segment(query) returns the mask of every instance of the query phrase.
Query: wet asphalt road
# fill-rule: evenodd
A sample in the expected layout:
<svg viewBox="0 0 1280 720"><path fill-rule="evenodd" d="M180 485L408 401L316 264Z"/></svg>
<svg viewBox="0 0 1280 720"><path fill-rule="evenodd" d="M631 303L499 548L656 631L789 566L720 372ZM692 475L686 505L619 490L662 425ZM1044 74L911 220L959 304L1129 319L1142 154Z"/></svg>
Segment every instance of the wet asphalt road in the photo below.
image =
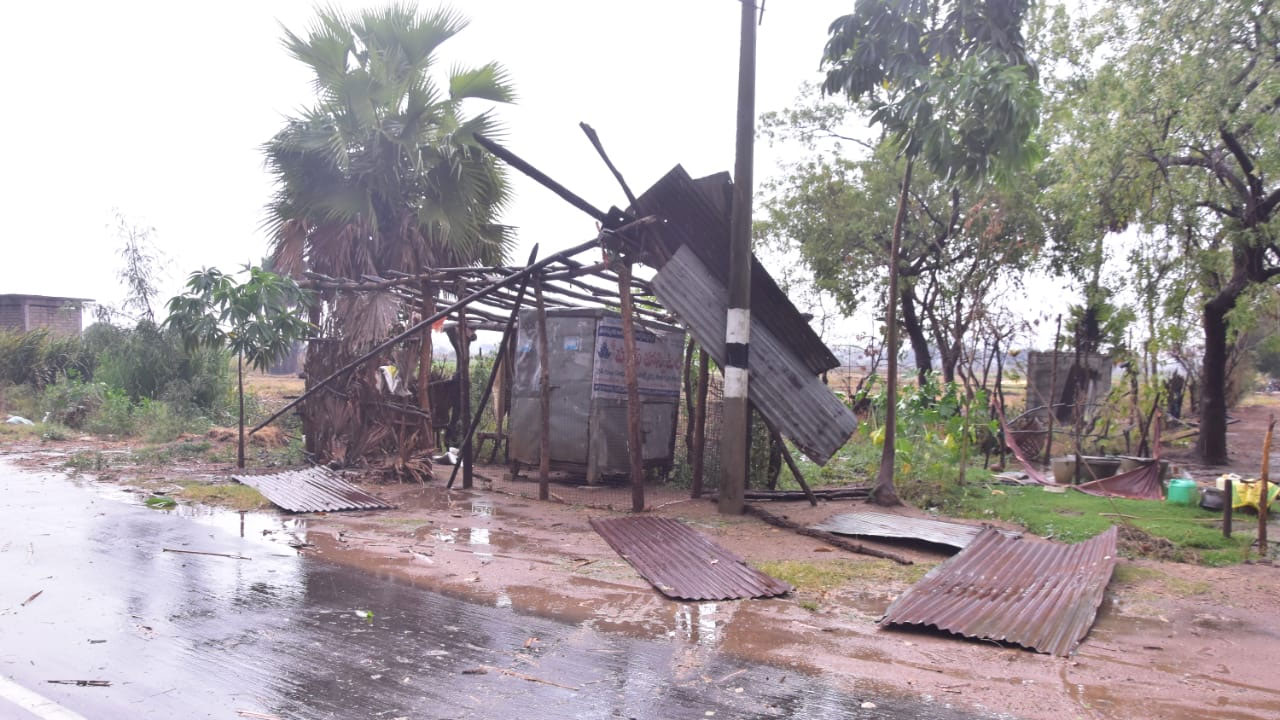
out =
<svg viewBox="0 0 1280 720"><path fill-rule="evenodd" d="M629 638L465 602L303 556L286 546L289 532L305 537L296 520L271 514L249 514L243 539L237 514L224 512L161 512L141 506L126 495L57 476L20 473L0 460L0 718L522 718L972 718L930 703L849 695L791 669L749 664L714 652L694 669L681 662L682 640ZM51 684L47 680L103 680L109 688ZM249 560L166 552L165 548L247 556ZM29 692L55 704L30 713L39 703Z"/></svg>

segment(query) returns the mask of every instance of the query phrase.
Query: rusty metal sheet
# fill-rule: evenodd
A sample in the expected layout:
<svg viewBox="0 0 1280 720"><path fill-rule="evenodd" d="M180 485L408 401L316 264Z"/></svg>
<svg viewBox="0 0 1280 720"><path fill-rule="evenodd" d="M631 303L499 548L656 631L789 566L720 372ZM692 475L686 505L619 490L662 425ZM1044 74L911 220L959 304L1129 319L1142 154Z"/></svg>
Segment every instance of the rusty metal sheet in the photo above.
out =
<svg viewBox="0 0 1280 720"><path fill-rule="evenodd" d="M646 516L590 519L591 526L617 552L660 592L673 599L702 601L771 597L785 594L793 590L790 585L751 568L744 560L682 523L669 518Z"/></svg>
<svg viewBox="0 0 1280 720"><path fill-rule="evenodd" d="M804 365L791 344L774 334L752 310L751 316L749 368L751 381L748 388L750 402L807 456L823 466L845 444L856 428L857 421L850 409ZM727 291L689 247L685 246L676 251L651 281L652 288L663 305L676 313L700 345L723 367L725 360L725 339Z"/></svg>
<svg viewBox="0 0 1280 720"><path fill-rule="evenodd" d="M236 474L231 477L241 483L255 488L273 503L285 510L293 512L320 512L350 510L385 509L394 507L385 501L344 481L327 468L318 466L266 474Z"/></svg>
<svg viewBox="0 0 1280 720"><path fill-rule="evenodd" d="M969 637L1012 643L1047 654L1068 655L1083 639L1091 627L1116 562L1117 529L1113 527L1089 540L1071 545L1008 538L992 528L984 529L966 549L937 567L890 605L879 622L883 625L922 625Z"/></svg>
<svg viewBox="0 0 1280 720"><path fill-rule="evenodd" d="M926 518L919 518L873 511L859 511L834 516L811 528L843 535L909 539L917 540L964 549L977 537L984 527ZM1020 537L1022 533L999 531L1010 537Z"/></svg>
<svg viewBox="0 0 1280 720"><path fill-rule="evenodd" d="M657 215L667 222L646 228L646 237L662 245L664 256L671 256L682 246L689 247L708 268L721 285L727 285L730 229L729 214L733 185L727 172L695 180L679 165L638 197L635 209L637 216ZM792 349L812 376L840 365L838 361L764 267L753 255L751 265L751 308L753 321L757 319L788 347ZM661 265L663 258L652 258L652 264Z"/></svg>

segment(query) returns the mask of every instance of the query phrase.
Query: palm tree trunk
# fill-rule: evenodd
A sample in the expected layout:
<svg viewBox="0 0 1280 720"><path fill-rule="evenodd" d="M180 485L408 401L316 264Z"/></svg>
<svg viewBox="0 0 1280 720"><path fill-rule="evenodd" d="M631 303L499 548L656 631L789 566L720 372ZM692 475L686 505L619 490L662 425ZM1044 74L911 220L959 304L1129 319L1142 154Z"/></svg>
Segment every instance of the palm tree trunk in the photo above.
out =
<svg viewBox="0 0 1280 720"><path fill-rule="evenodd" d="M237 352L238 390L239 418L238 446L237 451L237 467L241 469L245 468L245 423L244 400L243 367L243 356L242 352Z"/></svg>
<svg viewBox="0 0 1280 720"><path fill-rule="evenodd" d="M868 501L878 505L891 506L902 504L894 486L897 388L898 380L898 327L896 310L899 298L898 285L898 261L900 242L908 201L908 194L913 168L913 158L908 157L905 168L891 242L889 257L889 286L887 294L886 321L887 380L885 434L881 460L874 487Z"/></svg>

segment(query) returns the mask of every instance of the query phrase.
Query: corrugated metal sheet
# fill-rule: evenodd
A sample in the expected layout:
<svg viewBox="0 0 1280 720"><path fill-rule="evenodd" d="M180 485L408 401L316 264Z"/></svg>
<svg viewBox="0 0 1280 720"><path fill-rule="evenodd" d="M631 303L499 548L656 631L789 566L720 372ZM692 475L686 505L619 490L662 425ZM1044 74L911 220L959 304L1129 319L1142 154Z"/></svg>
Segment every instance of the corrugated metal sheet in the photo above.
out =
<svg viewBox="0 0 1280 720"><path fill-rule="evenodd" d="M667 257L673 255L682 245L691 248L722 286L727 286L730 229L729 216L732 183L727 173L721 173L694 181L681 166L677 166L636 200L636 216L656 215L667 222L646 228L646 237L660 242ZM775 282L761 263L753 257L751 273L751 306L753 318L757 318L778 338L794 351L812 376L840 365L838 361ZM660 266L665 258L649 258L649 264Z"/></svg>
<svg viewBox="0 0 1280 720"><path fill-rule="evenodd" d="M762 573L747 565L745 561L684 524L669 518L646 516L612 518L593 518L589 521L598 534L660 592L673 599L706 601L778 596L791 591L790 585Z"/></svg>
<svg viewBox="0 0 1280 720"><path fill-rule="evenodd" d="M1053 655L1068 655L1089 632L1116 562L1117 531L1114 526L1090 540L1072 545L1009 538L992 528L984 529L967 548L932 571L889 606L879 623L893 625L923 625L970 637L1009 642Z"/></svg>
<svg viewBox="0 0 1280 720"><path fill-rule="evenodd" d="M288 511L297 512L313 512L351 510L384 509L394 507L384 501L340 479L327 468L318 466L269 474L245 474L231 475L234 480L255 488L273 503Z"/></svg>
<svg viewBox="0 0 1280 720"><path fill-rule="evenodd" d="M843 535L913 539L963 549L969 545L984 528L980 526L969 525L926 518L918 518L873 511L861 511L833 516L812 528ZM1021 537L1020 532L1000 531L1006 535L1014 538Z"/></svg>
<svg viewBox="0 0 1280 720"><path fill-rule="evenodd" d="M813 461L822 466L842 447L856 428L856 419L848 407L801 362L788 343L781 340L761 321L753 308L751 318L749 367L750 373L749 396L752 403L771 420L775 427ZM680 248L654 277L651 284L660 301L679 316L699 343L721 366L725 362L724 343L726 322L727 292L686 245Z"/></svg>

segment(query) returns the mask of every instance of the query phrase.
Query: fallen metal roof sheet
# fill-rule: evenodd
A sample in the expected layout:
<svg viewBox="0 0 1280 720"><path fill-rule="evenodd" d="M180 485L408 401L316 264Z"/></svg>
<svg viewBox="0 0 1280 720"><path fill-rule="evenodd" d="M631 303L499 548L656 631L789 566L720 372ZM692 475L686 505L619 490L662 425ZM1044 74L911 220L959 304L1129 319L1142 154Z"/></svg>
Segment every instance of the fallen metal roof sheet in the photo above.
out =
<svg viewBox="0 0 1280 720"><path fill-rule="evenodd" d="M750 401L813 462L823 465L842 447L856 429L857 421L852 412L793 352L794 346L773 333L753 310L751 314L749 368L751 380L748 387ZM676 313L700 345L723 367L725 360L725 341L727 291L686 244L677 251L651 281L652 289L663 305Z"/></svg>
<svg viewBox="0 0 1280 720"><path fill-rule="evenodd" d="M984 527L926 518L918 518L873 511L858 511L834 516L817 525L813 529L845 535L911 539L964 549L977 537ZM1021 533L1000 531L1011 538L1021 537Z"/></svg>
<svg viewBox="0 0 1280 720"><path fill-rule="evenodd" d="M645 228L646 235L660 243L666 255L673 255L681 246L690 247L722 286L727 285L730 235L729 209L731 204L732 184L728 172L694 180L678 165L636 199L636 216L657 215L667 222ZM788 347L792 349L812 376L838 366L839 362L753 254L751 265L751 310L753 320L757 319ZM651 264L662 264L664 258L653 258Z"/></svg>
<svg viewBox="0 0 1280 720"><path fill-rule="evenodd" d="M589 519L592 527L655 588L670 598L684 600L720 600L769 597L785 594L793 590L790 585L751 568L744 560L682 523L669 518L646 516Z"/></svg>
<svg viewBox="0 0 1280 720"><path fill-rule="evenodd" d="M1065 655L1073 651L1091 627L1116 562L1117 531L1114 526L1090 540L1070 545L1008 538L993 528L984 529L966 549L937 567L889 606L879 623L889 625L924 625L969 637L1009 642L1052 655Z"/></svg>
<svg viewBox="0 0 1280 720"><path fill-rule="evenodd" d="M394 507L385 501L346 482L323 466L266 474L243 474L231 475L234 480L255 488L276 505L288 511L297 512L315 512L349 510L384 509Z"/></svg>

